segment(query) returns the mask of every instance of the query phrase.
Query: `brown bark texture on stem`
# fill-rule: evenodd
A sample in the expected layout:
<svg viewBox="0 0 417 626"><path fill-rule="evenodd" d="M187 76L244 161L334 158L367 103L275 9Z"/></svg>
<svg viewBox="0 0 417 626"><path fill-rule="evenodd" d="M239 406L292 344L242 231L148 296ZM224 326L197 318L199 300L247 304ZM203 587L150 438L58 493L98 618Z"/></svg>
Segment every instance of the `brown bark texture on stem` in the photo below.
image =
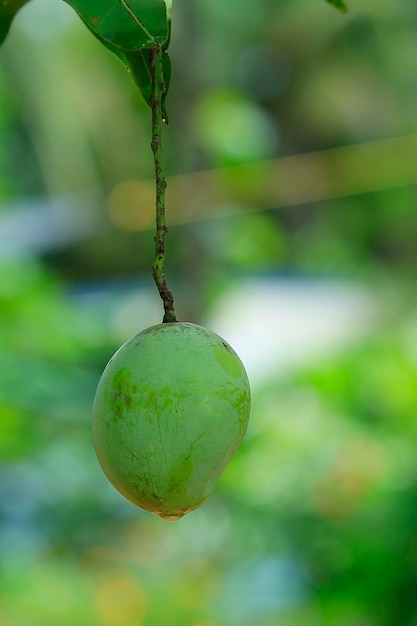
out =
<svg viewBox="0 0 417 626"><path fill-rule="evenodd" d="M162 106L162 100L165 90L165 84L162 59L165 53L161 47L154 47L152 51L151 63L152 73L152 140L151 145L154 157L156 189L156 224L155 247L155 256L152 266L153 277L163 302L164 310L163 323L177 322L174 306L174 297L168 287L165 272L166 237L167 231L165 212L165 191L167 186L164 168L162 140L162 129L164 121Z"/></svg>

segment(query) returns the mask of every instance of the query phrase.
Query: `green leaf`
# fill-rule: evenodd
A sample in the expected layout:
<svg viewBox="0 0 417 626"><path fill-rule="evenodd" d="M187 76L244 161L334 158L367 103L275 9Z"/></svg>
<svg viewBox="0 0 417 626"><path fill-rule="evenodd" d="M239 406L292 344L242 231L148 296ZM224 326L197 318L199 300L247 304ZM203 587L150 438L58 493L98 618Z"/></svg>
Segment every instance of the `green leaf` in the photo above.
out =
<svg viewBox="0 0 417 626"><path fill-rule="evenodd" d="M26 4L30 0L0 0L0 45L4 42L10 27L12 21L14 17L21 7Z"/></svg>
<svg viewBox="0 0 417 626"><path fill-rule="evenodd" d="M139 50L143 48L164 45L168 39L169 31L166 5L164 0L63 0L74 9L93 32L98 36L100 40L108 42L113 46L127 50Z"/></svg>
<svg viewBox="0 0 417 626"><path fill-rule="evenodd" d="M151 98L152 86L152 73L150 60L152 48L145 48L141 50L125 50L116 46L103 38L96 32L90 28L92 33L105 47L116 55L122 62L127 70L131 75L148 105L152 106ZM166 97L169 87L171 75L171 65L170 58L166 50L163 55L163 66L165 82L165 90L162 102L163 115L167 123L168 118L165 106Z"/></svg>
<svg viewBox="0 0 417 626"><path fill-rule="evenodd" d="M345 13L349 10L348 9L344 1L345 0L325 0L337 9L342 12Z"/></svg>

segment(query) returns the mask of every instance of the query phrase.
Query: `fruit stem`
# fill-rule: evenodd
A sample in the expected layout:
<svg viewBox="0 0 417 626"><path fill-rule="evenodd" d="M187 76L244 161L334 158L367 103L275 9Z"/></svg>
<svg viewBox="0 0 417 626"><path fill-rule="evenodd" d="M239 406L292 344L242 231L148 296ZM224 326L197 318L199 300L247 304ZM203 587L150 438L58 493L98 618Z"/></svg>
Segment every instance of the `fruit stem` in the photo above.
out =
<svg viewBox="0 0 417 626"><path fill-rule="evenodd" d="M174 306L174 296L168 287L165 272L166 235L168 230L166 225L165 212L165 192L167 185L164 166L162 139L162 126L166 120L163 115L162 102L166 87L162 62L164 50L158 46L151 49L152 89L152 138L151 147L154 155L156 190L156 234L154 239L155 243L155 256L152 266L153 277L163 302L164 310L163 323L177 322Z"/></svg>

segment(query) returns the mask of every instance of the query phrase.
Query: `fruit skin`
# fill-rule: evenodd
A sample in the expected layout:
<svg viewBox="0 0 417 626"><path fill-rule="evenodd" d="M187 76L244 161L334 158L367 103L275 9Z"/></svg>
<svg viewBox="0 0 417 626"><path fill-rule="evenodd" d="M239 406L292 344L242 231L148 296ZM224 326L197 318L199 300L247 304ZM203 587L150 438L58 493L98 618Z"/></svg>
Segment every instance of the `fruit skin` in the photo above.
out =
<svg viewBox="0 0 417 626"><path fill-rule="evenodd" d="M174 521L201 505L211 492L218 478L238 448L246 432L250 409L250 389L247 374L239 358L230 346L212 331L188 322L162 324L148 328L126 342L110 360L99 382L93 408L93 436L97 457L106 476L116 489L137 506L152 512L167 520Z"/></svg>

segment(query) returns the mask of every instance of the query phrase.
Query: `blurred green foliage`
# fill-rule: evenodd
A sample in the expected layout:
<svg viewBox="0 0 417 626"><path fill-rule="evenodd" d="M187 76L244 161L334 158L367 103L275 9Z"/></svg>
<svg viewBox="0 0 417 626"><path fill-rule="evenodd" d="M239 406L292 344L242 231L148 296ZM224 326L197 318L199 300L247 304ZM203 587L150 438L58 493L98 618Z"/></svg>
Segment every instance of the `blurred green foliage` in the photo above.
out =
<svg viewBox="0 0 417 626"><path fill-rule="evenodd" d="M221 177L228 167L318 151L416 134L417 9L414 0L349 3L349 15L342 16L324 4L300 0L242 2L213 0L175 4L172 44L173 76L169 104L171 122L165 133L169 173L183 176L189 203L183 216L172 215L167 261L182 318L203 321L225 292L247 276L269 276L278 281L295 277L348 280L368 290L379 313L360 341L303 366L282 369L255 386L251 423L245 443L220 481L214 496L200 509L172 526L132 507L108 485L94 457L90 429L91 407L97 381L110 355L131 334L161 320L161 309L150 283L152 199L135 191L137 182L152 178L148 109L119 62L96 42L64 3L38 0L24 8L14 23L0 56L0 619L1 626L46 626L84 624L99 626L417 626L416 578L417 415L416 198L412 153L392 154L390 168L400 174L407 167L409 183L395 188L374 187L277 208L266 207L251 193L248 205L216 206L216 218L193 219L205 190L193 183L192 173L216 167ZM130 189L141 208L141 221L118 211L120 198ZM78 229L64 219L60 201L71 197ZM308 175L295 160L293 188L302 188ZM234 181L242 189L260 183L255 177ZM268 335L291 332L291 328L264 328ZM381 166L369 161L366 174ZM340 151L338 163L352 164Z"/></svg>

